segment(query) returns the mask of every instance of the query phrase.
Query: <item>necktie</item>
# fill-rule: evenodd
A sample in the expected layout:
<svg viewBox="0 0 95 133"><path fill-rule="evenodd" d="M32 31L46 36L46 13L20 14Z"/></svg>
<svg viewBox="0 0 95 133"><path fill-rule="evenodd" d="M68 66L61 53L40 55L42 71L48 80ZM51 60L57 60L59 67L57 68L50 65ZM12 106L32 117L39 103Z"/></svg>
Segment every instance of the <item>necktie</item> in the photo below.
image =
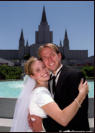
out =
<svg viewBox="0 0 95 133"><path fill-rule="evenodd" d="M55 93L56 87L56 81L55 81L59 73L62 69L62 68L57 72L56 76L52 76L52 89L53 95Z"/></svg>
<svg viewBox="0 0 95 133"><path fill-rule="evenodd" d="M55 82L56 76L53 76L52 79L52 87L53 95L55 92L56 86Z"/></svg>

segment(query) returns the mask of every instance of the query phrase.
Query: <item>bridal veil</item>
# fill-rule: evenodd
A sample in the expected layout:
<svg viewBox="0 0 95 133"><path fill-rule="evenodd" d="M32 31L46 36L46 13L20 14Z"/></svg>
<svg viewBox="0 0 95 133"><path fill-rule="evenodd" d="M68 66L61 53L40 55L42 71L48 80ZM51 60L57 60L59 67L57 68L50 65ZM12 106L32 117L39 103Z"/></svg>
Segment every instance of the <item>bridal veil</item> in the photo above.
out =
<svg viewBox="0 0 95 133"><path fill-rule="evenodd" d="M29 104L31 93L33 89L34 88L36 83L35 80L33 80L30 76L26 75L24 78L23 88L21 93L18 99L17 100L16 104L13 118L13 122L10 132L27 132L28 130L29 129L30 129L28 125L28 112L29 114L28 110Z"/></svg>

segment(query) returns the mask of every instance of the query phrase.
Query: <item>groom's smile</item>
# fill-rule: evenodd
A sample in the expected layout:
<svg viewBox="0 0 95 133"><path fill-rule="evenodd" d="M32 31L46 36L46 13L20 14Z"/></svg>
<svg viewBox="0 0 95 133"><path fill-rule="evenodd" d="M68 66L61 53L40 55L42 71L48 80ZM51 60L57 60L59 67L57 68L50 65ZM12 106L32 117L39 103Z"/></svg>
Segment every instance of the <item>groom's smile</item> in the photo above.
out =
<svg viewBox="0 0 95 133"><path fill-rule="evenodd" d="M48 69L54 73L55 73L55 71L59 68L61 61L61 54L59 53L55 53L57 52L52 49L47 47L46 47L42 49L44 50L41 51L41 57L44 63Z"/></svg>

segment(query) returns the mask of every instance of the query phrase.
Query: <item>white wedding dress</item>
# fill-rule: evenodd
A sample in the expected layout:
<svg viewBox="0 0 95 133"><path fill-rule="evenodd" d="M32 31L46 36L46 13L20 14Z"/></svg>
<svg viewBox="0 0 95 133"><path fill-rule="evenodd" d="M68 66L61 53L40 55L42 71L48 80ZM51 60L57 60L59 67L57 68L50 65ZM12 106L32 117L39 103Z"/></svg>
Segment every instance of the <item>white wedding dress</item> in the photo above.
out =
<svg viewBox="0 0 95 133"><path fill-rule="evenodd" d="M41 107L42 106L47 104L51 102L55 102L54 101L52 98L50 93L48 89L44 87L38 87L36 88L32 91L32 92L30 100L29 109L30 114L33 115L33 114L38 116L42 118L46 118L47 116L47 115ZM45 131L44 128L43 131Z"/></svg>
<svg viewBox="0 0 95 133"><path fill-rule="evenodd" d="M32 129L30 129L28 122L28 117L29 111L32 116L32 114L38 116L42 118L46 118L47 116L43 109L40 107L51 102L54 102L48 89L44 87L39 87L35 88L36 83L35 80L34 80L30 77L29 76L25 76L24 85L24 87L18 99L17 100L14 113L12 126L10 130L10 132L33 132ZM43 126L43 131L45 131L44 128Z"/></svg>

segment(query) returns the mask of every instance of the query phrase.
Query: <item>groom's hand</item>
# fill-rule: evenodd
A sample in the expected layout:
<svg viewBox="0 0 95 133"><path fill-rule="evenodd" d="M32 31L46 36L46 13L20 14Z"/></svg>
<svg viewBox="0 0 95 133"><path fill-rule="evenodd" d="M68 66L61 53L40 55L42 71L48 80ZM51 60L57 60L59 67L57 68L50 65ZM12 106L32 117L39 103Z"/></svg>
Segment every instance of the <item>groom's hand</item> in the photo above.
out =
<svg viewBox="0 0 95 133"><path fill-rule="evenodd" d="M38 116L34 115L32 115L28 114L28 120L29 126L33 131L38 132L42 131L43 130L42 123L42 118Z"/></svg>

